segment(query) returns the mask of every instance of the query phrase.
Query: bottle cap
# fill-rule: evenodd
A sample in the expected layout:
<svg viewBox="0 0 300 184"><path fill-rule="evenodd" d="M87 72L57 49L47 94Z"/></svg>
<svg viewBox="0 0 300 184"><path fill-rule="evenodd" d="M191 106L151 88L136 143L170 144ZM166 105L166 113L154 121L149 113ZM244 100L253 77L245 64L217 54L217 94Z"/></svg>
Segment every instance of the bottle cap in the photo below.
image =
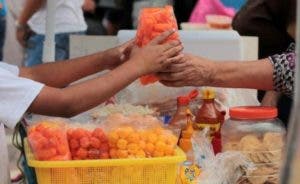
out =
<svg viewBox="0 0 300 184"><path fill-rule="evenodd" d="M179 105L188 105L192 99L195 99L198 95L198 91L196 90L191 91L187 96L181 96L177 98L177 101Z"/></svg>
<svg viewBox="0 0 300 184"><path fill-rule="evenodd" d="M208 89L204 89L202 92L202 99L208 99L206 100L210 99L214 99L215 97L215 91L212 89L207 88Z"/></svg>

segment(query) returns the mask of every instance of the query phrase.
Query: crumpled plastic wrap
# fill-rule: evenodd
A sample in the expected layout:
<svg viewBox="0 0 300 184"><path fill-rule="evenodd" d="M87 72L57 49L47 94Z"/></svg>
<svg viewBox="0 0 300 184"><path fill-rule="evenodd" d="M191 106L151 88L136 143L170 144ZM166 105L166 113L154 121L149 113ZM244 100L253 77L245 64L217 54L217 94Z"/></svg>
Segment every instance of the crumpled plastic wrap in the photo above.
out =
<svg viewBox="0 0 300 184"><path fill-rule="evenodd" d="M193 150L195 155L194 154L196 164L200 167L202 171L200 175L197 179L197 183L202 184L233 184L237 182L245 173L244 171L254 169L253 163L249 160L242 154L239 152L230 151L222 153L218 153L215 157L212 146L207 136L208 129L204 129L204 130L194 135L192 139Z"/></svg>

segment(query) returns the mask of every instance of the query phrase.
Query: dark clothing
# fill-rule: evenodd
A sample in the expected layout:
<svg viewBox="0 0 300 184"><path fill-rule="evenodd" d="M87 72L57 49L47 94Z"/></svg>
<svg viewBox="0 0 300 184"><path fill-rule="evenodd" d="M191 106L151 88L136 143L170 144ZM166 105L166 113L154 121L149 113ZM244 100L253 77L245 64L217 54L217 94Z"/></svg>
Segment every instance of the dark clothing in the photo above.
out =
<svg viewBox="0 0 300 184"><path fill-rule="evenodd" d="M3 52L5 39L6 27L6 17L4 16L0 16L0 61L3 61Z"/></svg>
<svg viewBox="0 0 300 184"><path fill-rule="evenodd" d="M234 19L232 24L233 28L238 31L240 35L247 36L259 36L259 58L265 58L275 54L284 52L292 42L294 42L293 38L288 35L287 30L288 21L287 18L289 14L289 6L290 0L248 0L247 2L237 14ZM286 96L282 96L279 100L278 105L279 114L279 118L285 123L287 123L289 118L292 102L291 98ZM260 91L258 97L260 101L265 94Z"/></svg>
<svg viewBox="0 0 300 184"><path fill-rule="evenodd" d="M174 3L174 9L176 18L179 26L181 22L188 22L189 19L191 15L192 10L193 12L194 7L198 0L175 0Z"/></svg>

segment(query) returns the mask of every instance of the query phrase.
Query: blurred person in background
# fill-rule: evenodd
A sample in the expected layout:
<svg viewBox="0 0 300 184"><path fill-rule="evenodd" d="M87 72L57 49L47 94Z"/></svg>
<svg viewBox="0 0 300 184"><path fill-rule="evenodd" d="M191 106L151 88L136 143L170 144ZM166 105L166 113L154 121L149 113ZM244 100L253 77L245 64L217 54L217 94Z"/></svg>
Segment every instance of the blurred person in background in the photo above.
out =
<svg viewBox="0 0 300 184"><path fill-rule="evenodd" d="M83 6L84 13L84 17L87 24L87 29L86 34L89 35L105 35L106 33L105 29L102 24L102 20L104 15L104 11L99 7L99 1L101 0L86 0Z"/></svg>
<svg viewBox="0 0 300 184"><path fill-rule="evenodd" d="M4 60L3 59L3 51L5 39L6 25L6 19L7 9L6 0L0 0L0 61Z"/></svg>
<svg viewBox="0 0 300 184"><path fill-rule="evenodd" d="M112 1L110 0L88 0L86 4L91 8L89 9L84 8L85 13L84 14L85 19L88 26L87 35L116 35L120 29L132 29L132 23L131 14L133 1L119 0Z"/></svg>
<svg viewBox="0 0 300 184"><path fill-rule="evenodd" d="M295 17L295 15L289 15L292 11L288 8L290 3L296 4L296 0L253 0L247 2L243 8L238 12L233 21L232 25L234 29L238 31L240 35L247 36L259 36L259 58L261 59L269 56L278 53L284 52L289 45L293 42L295 42L293 35L294 35L292 27L293 25L289 24L290 20L286 17ZM277 106L279 110L279 117L286 125L288 122L292 103L292 99L287 96L273 91L269 91L266 93L263 91L259 91L258 96L259 101L262 101L262 105L267 106Z"/></svg>
<svg viewBox="0 0 300 184"><path fill-rule="evenodd" d="M37 65L42 63L43 44L45 37L46 13L46 0L26 0L20 15L16 23L16 36L19 43L24 47L25 51L25 60L24 62L25 66L32 66ZM55 49L56 53L55 60L64 60L69 58L69 36L73 34L84 34L87 28L87 26L84 20L82 7L84 4L84 0L57 0L56 10L55 15L55 43L56 41Z"/></svg>

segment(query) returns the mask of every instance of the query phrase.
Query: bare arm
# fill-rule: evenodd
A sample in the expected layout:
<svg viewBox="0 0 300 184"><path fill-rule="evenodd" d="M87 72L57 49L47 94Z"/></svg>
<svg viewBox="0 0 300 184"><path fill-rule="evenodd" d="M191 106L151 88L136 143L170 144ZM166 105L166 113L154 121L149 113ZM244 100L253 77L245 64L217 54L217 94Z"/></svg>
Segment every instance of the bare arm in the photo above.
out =
<svg viewBox="0 0 300 184"><path fill-rule="evenodd" d="M17 22L18 22L16 29L16 38L20 45L24 47L26 47L26 42L29 37L31 33L31 31L27 24L28 20L32 17L34 13L38 11L45 3L45 0L27 0L24 2L24 6L21 12Z"/></svg>
<svg viewBox="0 0 300 184"><path fill-rule="evenodd" d="M94 107L102 103L117 92L125 87L138 78L139 74L137 69L133 62L128 62L104 76L94 79L62 89L55 88L51 87L44 87L39 95L32 104L29 109L29 112L46 115L55 116L70 117Z"/></svg>
<svg viewBox="0 0 300 184"><path fill-rule="evenodd" d="M186 55L184 59L173 65L159 75L162 83L168 86L208 86L221 87L244 88L250 88L268 90L273 90L273 67L269 60L265 59L256 61L242 62L216 62L203 58L197 57L190 55Z"/></svg>
<svg viewBox="0 0 300 184"><path fill-rule="evenodd" d="M34 80L45 84L52 87L64 87L71 83L89 75L99 72L106 69L111 69L117 66L123 62L126 58L127 51L131 50L133 44L133 40L128 42L115 48L114 48L88 56L78 58L69 60L68 61L49 63L27 68L26 67L20 68L20 76Z"/></svg>
<svg viewBox="0 0 300 184"><path fill-rule="evenodd" d="M174 41L162 45L158 45L171 34L174 33L169 31L163 34L152 42L147 46L143 48L134 48L131 52L129 60L107 74L103 76L61 89L45 86L29 108L29 112L45 115L60 116L64 116L69 117L87 110L100 104L132 82L142 75L153 73L164 69L176 60L180 59L181 55L177 55L184 49L179 41ZM57 65L53 64L54 65L49 67L55 71ZM51 74L51 72L47 72L47 68L43 68L47 74ZM93 70L91 66L90 72ZM79 68L77 72L81 72Z"/></svg>
<svg viewBox="0 0 300 184"><path fill-rule="evenodd" d="M44 5L46 1L44 0L26 0L24 4L24 8L22 10L18 19L19 24L24 25L26 25L28 20L32 17L33 14L37 11Z"/></svg>
<svg viewBox="0 0 300 184"><path fill-rule="evenodd" d="M211 85L217 87L222 87L243 88L247 88L267 90L273 90L273 67L268 59L261 59L263 60L244 62L219 62L221 63L216 62L213 69L214 73Z"/></svg>

